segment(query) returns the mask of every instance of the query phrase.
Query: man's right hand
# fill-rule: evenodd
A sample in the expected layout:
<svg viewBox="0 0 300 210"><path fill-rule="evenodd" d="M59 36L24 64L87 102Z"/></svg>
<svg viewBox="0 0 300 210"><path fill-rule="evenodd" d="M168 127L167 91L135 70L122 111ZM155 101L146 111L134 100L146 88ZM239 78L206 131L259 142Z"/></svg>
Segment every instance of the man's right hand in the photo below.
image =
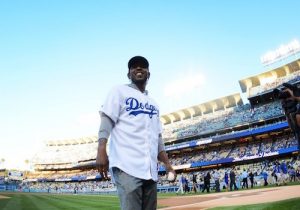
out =
<svg viewBox="0 0 300 210"><path fill-rule="evenodd" d="M106 144L107 140L100 140L98 146L98 150L96 160L96 167L100 174L102 179L108 179L107 172L108 172L109 164L108 158L106 150Z"/></svg>

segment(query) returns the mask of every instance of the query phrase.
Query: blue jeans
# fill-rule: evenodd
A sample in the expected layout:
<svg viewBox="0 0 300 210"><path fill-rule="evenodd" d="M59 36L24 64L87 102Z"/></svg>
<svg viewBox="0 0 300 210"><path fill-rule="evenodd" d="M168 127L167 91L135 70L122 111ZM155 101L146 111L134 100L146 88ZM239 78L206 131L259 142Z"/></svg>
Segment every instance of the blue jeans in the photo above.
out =
<svg viewBox="0 0 300 210"><path fill-rule="evenodd" d="M157 210L157 183L152 180L146 180L137 178L130 175L115 167L112 168L113 173L113 177L116 184L122 210Z"/></svg>

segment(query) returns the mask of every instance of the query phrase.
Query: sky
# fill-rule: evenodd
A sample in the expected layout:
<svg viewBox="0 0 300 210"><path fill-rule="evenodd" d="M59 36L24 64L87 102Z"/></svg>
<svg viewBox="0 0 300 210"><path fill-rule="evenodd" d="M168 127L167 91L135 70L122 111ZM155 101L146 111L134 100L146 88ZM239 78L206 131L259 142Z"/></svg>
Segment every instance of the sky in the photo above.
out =
<svg viewBox="0 0 300 210"><path fill-rule="evenodd" d="M33 1L1 0L0 6L0 168L15 169L26 169L25 160L30 160L44 145L46 141L78 138L97 135L100 121L98 111L109 90L116 85L129 83L127 76L127 61L135 55L141 55L149 59L151 76L147 88L160 107L160 113L164 114L229 95L242 92L237 81L266 71L260 61L260 57L270 50L275 50L281 45L300 38L299 15L300 1L288 0L229 0L225 1L215 0L159 0L140 1L126 0L122 1L82 0L39 0Z"/></svg>

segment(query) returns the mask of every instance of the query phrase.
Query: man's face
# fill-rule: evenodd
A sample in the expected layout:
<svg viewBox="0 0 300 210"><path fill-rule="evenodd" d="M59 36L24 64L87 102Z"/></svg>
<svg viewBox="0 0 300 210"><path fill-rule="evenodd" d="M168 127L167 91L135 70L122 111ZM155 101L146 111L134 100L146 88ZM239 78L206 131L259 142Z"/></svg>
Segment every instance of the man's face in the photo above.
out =
<svg viewBox="0 0 300 210"><path fill-rule="evenodd" d="M146 67L142 65L136 64L131 67L129 71L129 79L131 79L133 83L138 84L142 84L146 83L146 82L150 75L149 69Z"/></svg>

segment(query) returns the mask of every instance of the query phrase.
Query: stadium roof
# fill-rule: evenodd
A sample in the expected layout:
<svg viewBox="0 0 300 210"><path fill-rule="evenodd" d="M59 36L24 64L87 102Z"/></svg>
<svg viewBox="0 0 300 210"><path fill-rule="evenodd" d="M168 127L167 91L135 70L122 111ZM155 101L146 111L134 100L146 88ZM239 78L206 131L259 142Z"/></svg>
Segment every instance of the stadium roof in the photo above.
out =
<svg viewBox="0 0 300 210"><path fill-rule="evenodd" d="M285 77L288 75L289 75L294 72L299 71L300 67L300 59L298 59L286 64L279 67L254 76L243 79L239 81L240 86L243 93L250 89L251 88L263 85L263 81L265 81L269 78L273 78L277 79L278 78Z"/></svg>
<svg viewBox="0 0 300 210"><path fill-rule="evenodd" d="M240 93L236 93L231 95L216 99L211 101L196 105L186 108L167 114L161 116L161 120L163 124L167 124L178 121L191 118L196 116L200 116L204 114L207 114L212 113L219 110L223 110L227 108L234 107L238 105L243 105L243 101L242 101Z"/></svg>

